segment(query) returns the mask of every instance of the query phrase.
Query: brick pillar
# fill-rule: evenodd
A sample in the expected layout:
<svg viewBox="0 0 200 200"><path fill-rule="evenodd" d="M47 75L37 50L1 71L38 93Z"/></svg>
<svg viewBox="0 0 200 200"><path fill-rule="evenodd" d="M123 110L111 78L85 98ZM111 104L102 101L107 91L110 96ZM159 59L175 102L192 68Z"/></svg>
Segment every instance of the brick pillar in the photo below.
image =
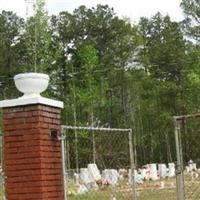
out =
<svg viewBox="0 0 200 200"><path fill-rule="evenodd" d="M64 200L63 174L62 165L61 143L57 136L60 134L60 114L61 108L51 106L47 105L36 104L32 105L24 105L7 107L3 106L4 141L4 160L6 195L7 200Z"/></svg>

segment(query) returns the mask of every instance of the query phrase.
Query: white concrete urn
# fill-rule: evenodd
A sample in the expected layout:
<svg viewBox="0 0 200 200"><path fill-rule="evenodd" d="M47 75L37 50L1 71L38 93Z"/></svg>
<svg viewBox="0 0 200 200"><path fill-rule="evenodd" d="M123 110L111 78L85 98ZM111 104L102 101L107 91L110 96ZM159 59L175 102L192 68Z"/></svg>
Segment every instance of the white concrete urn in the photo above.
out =
<svg viewBox="0 0 200 200"><path fill-rule="evenodd" d="M39 73L20 73L22 74L15 75L14 80L15 84L17 88L20 92L24 93L25 94L21 97L37 96L40 96L40 92L41 93L47 89L49 81L49 76L45 74Z"/></svg>

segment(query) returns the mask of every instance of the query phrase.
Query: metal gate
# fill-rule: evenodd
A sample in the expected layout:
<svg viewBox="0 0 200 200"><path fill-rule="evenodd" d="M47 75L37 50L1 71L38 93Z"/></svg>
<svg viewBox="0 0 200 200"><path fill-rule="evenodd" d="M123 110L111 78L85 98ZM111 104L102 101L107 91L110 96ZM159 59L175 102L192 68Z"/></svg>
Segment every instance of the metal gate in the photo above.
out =
<svg viewBox="0 0 200 200"><path fill-rule="evenodd" d="M134 159L132 129L101 128L99 127L84 127L62 126L62 133L65 138L63 141L63 153L65 174L66 194L65 198L68 200L74 200L78 199L87 200L99 199L104 200L136 200L135 182L134 173L135 168ZM94 174L90 172L97 170L98 167L99 173ZM117 180L113 180L115 176ZM111 177L108 177L110 173Z"/></svg>
<svg viewBox="0 0 200 200"><path fill-rule="evenodd" d="M177 161L176 166L176 175L177 193L177 200L185 200L185 196L184 181L184 172L183 161L182 150L181 133L181 129L180 122L177 117L174 117L175 132L175 136L176 152Z"/></svg>

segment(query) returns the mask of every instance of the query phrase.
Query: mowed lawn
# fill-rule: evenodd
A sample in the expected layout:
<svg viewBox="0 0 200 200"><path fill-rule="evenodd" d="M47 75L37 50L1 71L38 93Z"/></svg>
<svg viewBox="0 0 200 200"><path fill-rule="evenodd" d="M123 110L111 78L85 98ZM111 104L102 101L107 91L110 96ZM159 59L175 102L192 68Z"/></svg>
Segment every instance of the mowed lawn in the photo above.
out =
<svg viewBox="0 0 200 200"><path fill-rule="evenodd" d="M3 187L0 187L0 200L3 199L4 195L4 191Z"/></svg>
<svg viewBox="0 0 200 200"><path fill-rule="evenodd" d="M137 185L137 190L136 192L137 200L176 200L176 189L174 186L175 182L174 178L173 180L167 180L166 179L165 184L169 186L163 189L160 188L160 183L158 180L157 182L149 181L141 185ZM114 187L109 187L101 189L99 189L95 191L91 191L81 195L69 195L69 200L120 200L131 200L133 199L132 192L131 188L126 184L121 184L120 186ZM171 184L173 184L173 187L171 187Z"/></svg>
<svg viewBox="0 0 200 200"><path fill-rule="evenodd" d="M131 192L123 193L115 193L113 196L111 193L111 191L93 191L95 192L90 192L86 194L82 195L73 195L69 196L69 200L112 200L112 195L114 198L115 196L116 200L131 200L133 199L130 193ZM174 190L170 190L161 190L147 191L143 191L139 193L137 193L137 199L140 200L176 200L176 194Z"/></svg>

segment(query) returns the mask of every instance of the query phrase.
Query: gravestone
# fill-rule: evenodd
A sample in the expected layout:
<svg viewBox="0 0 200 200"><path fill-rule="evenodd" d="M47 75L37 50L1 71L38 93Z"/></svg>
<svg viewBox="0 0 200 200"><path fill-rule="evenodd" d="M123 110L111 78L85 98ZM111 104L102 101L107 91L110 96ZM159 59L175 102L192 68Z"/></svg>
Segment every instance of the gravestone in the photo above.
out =
<svg viewBox="0 0 200 200"><path fill-rule="evenodd" d="M152 180L158 180L157 169L157 165L154 163L150 164L149 163L150 173L149 178Z"/></svg>
<svg viewBox="0 0 200 200"><path fill-rule="evenodd" d="M167 174L167 169L166 164L158 164L158 174L160 178L165 178Z"/></svg>
<svg viewBox="0 0 200 200"><path fill-rule="evenodd" d="M119 177L119 172L118 174L117 170L113 169L105 169L102 174L102 178L106 180L110 181L111 185L116 185L118 183Z"/></svg>
<svg viewBox="0 0 200 200"><path fill-rule="evenodd" d="M101 175L99 170L96 164L88 164L87 170L88 168L89 177L94 181L100 180L101 179Z"/></svg>
<svg viewBox="0 0 200 200"><path fill-rule="evenodd" d="M170 177L170 178L175 176L175 164L173 163L168 163L169 172L168 173L168 177Z"/></svg>
<svg viewBox="0 0 200 200"><path fill-rule="evenodd" d="M95 180L93 179L92 179L89 173L88 168L81 168L80 171L80 175L79 175L81 182L85 183L86 184L90 183L91 182Z"/></svg>

